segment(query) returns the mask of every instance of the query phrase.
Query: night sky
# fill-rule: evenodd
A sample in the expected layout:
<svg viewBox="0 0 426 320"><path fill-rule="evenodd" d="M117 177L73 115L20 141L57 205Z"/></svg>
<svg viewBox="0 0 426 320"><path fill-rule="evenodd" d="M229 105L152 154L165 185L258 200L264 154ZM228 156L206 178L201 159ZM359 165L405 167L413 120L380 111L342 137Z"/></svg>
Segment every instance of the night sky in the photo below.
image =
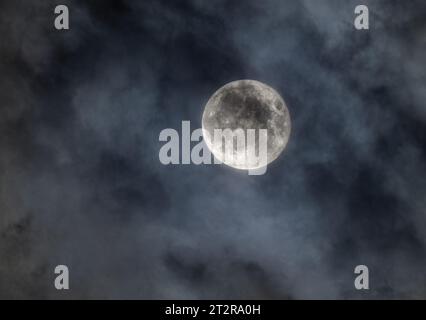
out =
<svg viewBox="0 0 426 320"><path fill-rule="evenodd" d="M0 1L0 298L75 299L169 299L291 299L322 298L331 299L426 298L426 2L422 0L342 1L338 0L150 1L8 1ZM161 165L158 156L162 144L157 137L164 128L180 129L182 120L190 120L192 129L200 128L203 109L210 96L225 83L240 79L260 80L276 89L286 101L292 120L292 133L286 149L261 177L220 165ZM370 269L370 291L359 291L354 288L354 267L363 263ZM70 290L59 291L53 286L55 265L66 264L70 271ZM54 29L54 7L59 4L69 5L71 30ZM370 10L370 31L354 29L354 7L366 3Z"/></svg>

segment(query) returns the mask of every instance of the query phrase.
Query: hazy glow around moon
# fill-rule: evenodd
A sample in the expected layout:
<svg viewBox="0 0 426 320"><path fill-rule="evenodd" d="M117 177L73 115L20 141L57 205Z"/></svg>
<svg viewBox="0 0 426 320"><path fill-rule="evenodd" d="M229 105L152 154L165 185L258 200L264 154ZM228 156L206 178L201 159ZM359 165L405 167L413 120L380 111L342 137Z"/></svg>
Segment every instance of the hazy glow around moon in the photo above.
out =
<svg viewBox="0 0 426 320"><path fill-rule="evenodd" d="M223 130L228 129L234 130L241 129L247 132L247 129L256 129L256 155L259 150L259 142L258 133L260 129L267 129L267 163L274 161L281 153L287 144L291 129L291 124L289 112L284 101L277 91L265 84L254 80L238 80L227 84L215 92L206 104L202 120L202 124L204 139L207 145L215 157L224 163L232 167L239 169L257 169L259 165L254 157L247 156L245 150L237 149L235 144L234 150L230 150L223 147L219 148L214 143L213 138L215 129L219 129Z"/></svg>

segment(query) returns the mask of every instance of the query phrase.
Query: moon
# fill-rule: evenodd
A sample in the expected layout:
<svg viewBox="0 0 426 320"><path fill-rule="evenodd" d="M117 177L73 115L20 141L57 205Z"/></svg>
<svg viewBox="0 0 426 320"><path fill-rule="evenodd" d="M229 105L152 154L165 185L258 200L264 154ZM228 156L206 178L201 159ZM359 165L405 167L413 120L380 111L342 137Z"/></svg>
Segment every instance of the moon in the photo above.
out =
<svg viewBox="0 0 426 320"><path fill-rule="evenodd" d="M217 90L210 98L205 107L202 119L202 123L203 137L208 147L215 157L225 164L234 168L245 170L255 169L263 166L255 158L253 154L249 157L248 152L241 152L236 150L235 142L233 150L226 149L222 145L218 147L213 142L214 133L216 129L229 130L243 129L245 133L249 129L256 129L256 137L255 141L260 141L257 133L261 129L267 129L267 146L266 165L275 160L280 155L287 145L289 139L291 128L291 124L290 115L286 104L278 92L266 84L253 80L238 80L229 83ZM259 153L259 146L255 145L256 153ZM250 147L247 142L246 148ZM240 159L235 162L235 158Z"/></svg>

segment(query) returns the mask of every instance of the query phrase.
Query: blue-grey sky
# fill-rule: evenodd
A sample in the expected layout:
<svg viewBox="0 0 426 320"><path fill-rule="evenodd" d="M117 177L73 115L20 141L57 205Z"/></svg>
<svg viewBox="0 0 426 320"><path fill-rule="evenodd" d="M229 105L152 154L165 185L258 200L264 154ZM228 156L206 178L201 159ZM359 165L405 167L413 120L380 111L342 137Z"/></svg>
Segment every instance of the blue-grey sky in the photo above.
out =
<svg viewBox="0 0 426 320"><path fill-rule="evenodd" d="M57 31L53 26L55 1L9 1L0 2L0 249L0 298L146 298L298 299L315 298L426 298L426 18L425 1L362 1L370 10L370 31L354 30L354 7L361 1L313 0L293 1L274 0L220 1L60 1L70 8L70 31ZM287 148L263 176L252 176L225 166L163 166L158 159L160 131L165 128L180 128L182 120L190 120L194 130L199 127L204 106L211 95L224 84L237 79L257 79L275 88L286 101L292 118L292 133ZM66 264L70 270L70 290L58 292L53 285L55 265ZM370 268L370 291L354 290L354 268L361 263Z"/></svg>

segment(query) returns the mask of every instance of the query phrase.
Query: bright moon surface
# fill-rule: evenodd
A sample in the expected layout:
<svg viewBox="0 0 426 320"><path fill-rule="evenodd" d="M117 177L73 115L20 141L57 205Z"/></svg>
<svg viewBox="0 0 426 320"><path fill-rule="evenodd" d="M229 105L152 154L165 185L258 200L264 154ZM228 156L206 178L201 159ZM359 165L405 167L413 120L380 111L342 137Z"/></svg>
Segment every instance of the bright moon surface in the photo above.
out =
<svg viewBox="0 0 426 320"><path fill-rule="evenodd" d="M289 112L285 102L278 92L266 84L253 80L239 80L228 83L214 93L206 104L202 120L203 133L206 144L216 158L227 165L239 169L247 170L259 168L274 161L282 152L286 146L290 136L291 124ZM234 132L241 128L246 135L245 148L237 148L237 140L232 137L233 149L225 147L226 143L220 144L214 143L214 134L216 129L226 130L230 129ZM259 162L259 133L261 129L267 129L266 161ZM249 142L247 129L256 129L255 145ZM247 152L252 148L257 152Z"/></svg>

